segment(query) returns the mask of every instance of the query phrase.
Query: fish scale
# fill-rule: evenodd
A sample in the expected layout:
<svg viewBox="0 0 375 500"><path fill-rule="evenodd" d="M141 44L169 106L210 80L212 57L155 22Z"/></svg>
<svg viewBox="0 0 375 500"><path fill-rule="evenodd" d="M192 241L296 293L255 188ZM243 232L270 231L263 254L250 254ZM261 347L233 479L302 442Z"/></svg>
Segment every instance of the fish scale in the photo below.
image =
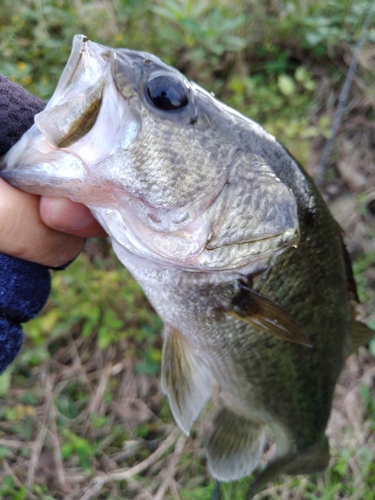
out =
<svg viewBox="0 0 375 500"><path fill-rule="evenodd" d="M258 468L267 434L276 443L276 451L264 470L258 472L248 498L279 474L313 473L325 469L329 459L328 441L324 434L331 408L334 388L346 358L354 348L374 335L372 331L355 320L356 291L350 264L338 227L310 178L276 139L251 120L234 111L156 57L143 52L105 47L79 35L74 38L72 53L55 92L45 111L37 115L35 124L0 162L0 175L16 187L40 195L65 196L86 204L110 236L115 252L141 286L164 323L162 386L168 397L175 420L186 435L209 398L214 378L218 382L222 405L213 422L207 445L208 468L216 479L229 482L248 475Z"/></svg>

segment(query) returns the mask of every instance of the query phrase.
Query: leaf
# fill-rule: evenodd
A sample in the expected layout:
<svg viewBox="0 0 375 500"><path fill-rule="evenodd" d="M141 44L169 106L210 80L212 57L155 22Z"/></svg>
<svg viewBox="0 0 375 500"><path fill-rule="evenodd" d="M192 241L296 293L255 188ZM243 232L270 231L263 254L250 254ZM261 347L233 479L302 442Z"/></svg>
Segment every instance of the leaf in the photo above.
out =
<svg viewBox="0 0 375 500"><path fill-rule="evenodd" d="M283 95L289 96L293 95L296 91L296 86L295 82L290 76L283 74L278 76L278 85L280 90Z"/></svg>
<svg viewBox="0 0 375 500"><path fill-rule="evenodd" d="M372 452L370 448L366 446L362 446L357 452L361 465L365 466L368 465L372 462Z"/></svg>
<svg viewBox="0 0 375 500"><path fill-rule="evenodd" d="M369 345L369 349L371 354L375 359L375 337L371 340L370 339Z"/></svg>
<svg viewBox="0 0 375 500"><path fill-rule="evenodd" d="M0 395L3 395L8 393L10 387L11 377L11 372L9 369L0 375Z"/></svg>
<svg viewBox="0 0 375 500"><path fill-rule="evenodd" d="M166 8L157 6L153 6L151 9L155 14L159 16L174 22L176 22L180 21L180 12L177 10L173 9L173 11Z"/></svg>
<svg viewBox="0 0 375 500"><path fill-rule="evenodd" d="M11 449L5 446L0 446L0 460L4 458L6 458L11 455Z"/></svg>

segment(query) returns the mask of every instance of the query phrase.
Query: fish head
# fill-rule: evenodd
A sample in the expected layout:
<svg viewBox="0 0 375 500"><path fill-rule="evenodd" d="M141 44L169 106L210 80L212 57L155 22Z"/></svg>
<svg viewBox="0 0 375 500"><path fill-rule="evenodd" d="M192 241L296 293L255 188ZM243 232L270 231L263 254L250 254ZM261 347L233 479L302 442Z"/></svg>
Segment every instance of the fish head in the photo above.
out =
<svg viewBox="0 0 375 500"><path fill-rule="evenodd" d="M299 242L299 230L296 201L291 189L278 179L273 168L252 144L260 141L274 148L275 140L254 122L243 117L218 101L210 94L153 55L125 49L112 49L90 41L82 35L75 35L72 53L51 99L45 109L35 117L35 124L3 159L0 165L0 175L16 187L40 195L66 196L89 207L116 244L130 254L167 265L202 271L211 271L239 269L268 258Z"/></svg>

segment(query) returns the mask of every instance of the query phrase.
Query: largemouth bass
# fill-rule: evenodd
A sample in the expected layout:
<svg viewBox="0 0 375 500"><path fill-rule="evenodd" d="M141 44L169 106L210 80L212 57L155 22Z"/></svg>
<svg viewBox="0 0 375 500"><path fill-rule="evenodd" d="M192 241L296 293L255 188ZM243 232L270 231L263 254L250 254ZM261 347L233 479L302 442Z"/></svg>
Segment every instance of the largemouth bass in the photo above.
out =
<svg viewBox="0 0 375 500"><path fill-rule="evenodd" d="M208 468L219 481L233 481L250 474L258 467L267 432L276 443L276 454L256 482L257 488L280 473L311 473L325 469L330 455L325 431L337 380L345 360L354 348L373 334L354 319L357 297L352 272L340 231L310 178L276 139L251 120L233 110L151 54L124 49L110 49L77 35L74 39L72 52L55 92L45 110L35 117L35 124L1 162L1 176L19 189L41 195L65 196L87 205L108 233L118 257L139 283L165 325L161 384L168 397L175 420L186 435L209 398L214 378L220 386L222 407L214 419L207 446Z"/></svg>

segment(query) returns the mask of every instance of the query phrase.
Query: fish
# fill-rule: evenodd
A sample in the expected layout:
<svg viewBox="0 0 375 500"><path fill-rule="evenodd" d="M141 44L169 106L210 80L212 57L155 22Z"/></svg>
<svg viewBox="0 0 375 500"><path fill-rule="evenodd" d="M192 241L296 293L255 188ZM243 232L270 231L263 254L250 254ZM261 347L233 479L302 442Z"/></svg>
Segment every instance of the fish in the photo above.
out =
<svg viewBox="0 0 375 500"><path fill-rule="evenodd" d="M256 475L249 497L280 474L309 474L324 470L329 461L329 444L325 433L335 386L347 356L374 335L372 330L356 319L358 298L349 257L340 230L310 177L281 144L259 124L235 111L150 53L125 49L113 49L91 41L83 35L76 35L67 65L45 110L35 116L35 124L0 161L0 176L19 189L40 195L63 196L87 205L108 234L116 254L140 285L164 323L161 380L176 422L186 435L210 397L214 382L220 388L220 409L213 419L207 446L207 465L214 479L231 482L252 474ZM259 466L267 438L275 443L275 452L262 471Z"/></svg>

